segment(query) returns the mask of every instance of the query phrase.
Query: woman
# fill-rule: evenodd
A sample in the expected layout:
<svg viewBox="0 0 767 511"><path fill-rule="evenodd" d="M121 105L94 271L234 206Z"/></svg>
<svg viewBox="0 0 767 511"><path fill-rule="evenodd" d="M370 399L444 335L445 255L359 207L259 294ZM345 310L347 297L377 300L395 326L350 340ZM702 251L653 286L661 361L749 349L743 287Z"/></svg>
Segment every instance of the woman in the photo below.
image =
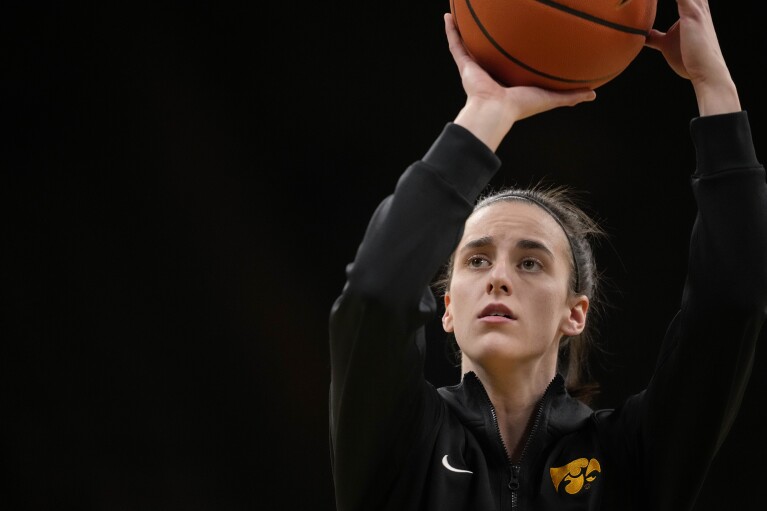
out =
<svg viewBox="0 0 767 511"><path fill-rule="evenodd" d="M501 164L493 153L516 121L548 110L595 99L594 91L551 92L529 87L503 88L493 81L466 53L449 14L445 18L448 41L467 96L466 104L421 160L412 165L374 214L354 262L347 269L348 281L331 312L330 331L332 371L330 406L332 459L338 510L651 509L691 509L711 461L733 421L749 375L756 341L767 310L767 189L763 169L756 159L746 116L719 48L706 0L678 0L679 20L666 34L652 30L646 45L662 52L673 70L693 83L700 114L690 125L698 163L691 182L699 210L692 234L688 275L680 309L667 331L655 372L646 390L614 409L594 411L568 393L560 352L585 329L593 294L588 282L594 274L586 238L588 221L566 213L567 204L539 192L513 191L474 206L475 201ZM436 390L423 379L423 326L437 309L428 283L449 257L452 269L445 286L443 328L454 334L462 355L463 381L455 386Z"/></svg>

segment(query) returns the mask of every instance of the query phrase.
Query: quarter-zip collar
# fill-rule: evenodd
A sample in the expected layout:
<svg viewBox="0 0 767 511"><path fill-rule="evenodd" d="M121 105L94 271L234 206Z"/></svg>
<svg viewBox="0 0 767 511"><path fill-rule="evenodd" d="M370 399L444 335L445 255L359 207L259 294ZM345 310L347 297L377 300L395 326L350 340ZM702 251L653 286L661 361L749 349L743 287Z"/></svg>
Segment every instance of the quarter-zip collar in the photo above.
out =
<svg viewBox="0 0 767 511"><path fill-rule="evenodd" d="M549 415L547 411L553 398L566 395L564 380L558 373L549 384L538 404L534 413L533 424L526 439L519 460L512 460L509 450L503 443L495 410L483 384L474 372L469 372L464 375L461 384L441 389L441 393L454 413L458 415L460 420L472 429L502 462L507 463L525 459L537 443L534 438L538 432L543 432L545 437L546 423Z"/></svg>
<svg viewBox="0 0 767 511"><path fill-rule="evenodd" d="M509 448L503 441L496 411L484 386L475 373L471 372L464 375L464 380L470 385L478 387L478 392L484 395L484 402L485 416L489 413L497 443L501 445L505 459L508 476L507 486L512 510L518 509L523 495L523 481L528 478L528 470L525 458L533 445L544 445L545 441L534 441L539 438L543 440L545 431L544 419L548 414L543 413L551 399L551 393L559 387L564 388L563 381L557 384L557 376L550 382L536 406L533 416L531 417L532 423L523 440L523 447L518 459L512 459Z"/></svg>
<svg viewBox="0 0 767 511"><path fill-rule="evenodd" d="M495 409L482 383L474 372L467 372L459 385L440 389L440 393L451 410L467 428L471 430L482 445L492 469L506 474L505 478L512 509L516 509L524 499L530 479L539 475L538 458L549 441L581 426L591 414L591 409L570 397L567 393L563 376L557 374L547 387L537 405L519 459L512 460L509 450L502 439Z"/></svg>
<svg viewBox="0 0 767 511"><path fill-rule="evenodd" d="M454 415L471 430L485 447L486 452L491 453L496 462L505 463L511 458L500 439L500 433L493 417L494 410L483 385L474 372L467 372L458 385L440 388L439 392ZM535 432L531 431L526 439L522 458L528 461L536 456L546 442L580 428L592 413L591 408L569 396L565 388L565 381L561 374L557 374L549 384L536 409L536 415L541 414Z"/></svg>

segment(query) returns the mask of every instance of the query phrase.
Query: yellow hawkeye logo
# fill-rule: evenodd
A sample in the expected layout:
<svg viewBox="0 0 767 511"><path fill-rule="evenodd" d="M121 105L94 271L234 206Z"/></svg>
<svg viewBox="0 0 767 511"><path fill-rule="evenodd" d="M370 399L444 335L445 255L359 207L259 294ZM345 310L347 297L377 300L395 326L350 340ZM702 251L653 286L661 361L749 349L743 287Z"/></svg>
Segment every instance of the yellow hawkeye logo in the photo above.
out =
<svg viewBox="0 0 767 511"><path fill-rule="evenodd" d="M597 459L578 458L564 466L556 468L550 468L550 474L556 491L558 492L562 483L565 483L563 487L567 493L573 495L578 493L584 488L588 491L591 483L597 478L597 473L601 473L601 467Z"/></svg>

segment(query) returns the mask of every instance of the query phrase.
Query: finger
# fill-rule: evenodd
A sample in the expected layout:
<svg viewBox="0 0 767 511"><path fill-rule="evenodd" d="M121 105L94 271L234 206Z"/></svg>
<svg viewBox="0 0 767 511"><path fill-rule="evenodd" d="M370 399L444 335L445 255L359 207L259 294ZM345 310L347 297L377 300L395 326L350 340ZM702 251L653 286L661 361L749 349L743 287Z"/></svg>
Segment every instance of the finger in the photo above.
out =
<svg viewBox="0 0 767 511"><path fill-rule="evenodd" d="M559 91L529 87L528 89L531 96L537 99L530 102L539 104L542 111L565 106L573 106L583 102L593 101L596 97L595 91L590 89L581 89L565 90Z"/></svg>
<svg viewBox="0 0 767 511"><path fill-rule="evenodd" d="M666 33L655 29L651 29L646 38L644 45L649 48L656 50L662 51L662 50L666 35Z"/></svg>
<svg viewBox="0 0 767 511"><path fill-rule="evenodd" d="M536 87L523 87L512 88L517 99L516 103L518 106L518 120L561 107L569 107L574 106L580 103L594 100L597 97L595 91L588 89L582 89L563 91L556 91L544 89Z"/></svg>
<svg viewBox="0 0 767 511"><path fill-rule="evenodd" d="M447 36L449 49L456 63L460 68L465 64L467 60L472 60L468 52L465 47L456 27L451 13L446 13L444 17L446 36Z"/></svg>
<svg viewBox="0 0 767 511"><path fill-rule="evenodd" d="M589 89L579 89L577 90L567 91L561 94L560 95L561 106L573 106L583 102L593 101L596 97L596 91Z"/></svg>

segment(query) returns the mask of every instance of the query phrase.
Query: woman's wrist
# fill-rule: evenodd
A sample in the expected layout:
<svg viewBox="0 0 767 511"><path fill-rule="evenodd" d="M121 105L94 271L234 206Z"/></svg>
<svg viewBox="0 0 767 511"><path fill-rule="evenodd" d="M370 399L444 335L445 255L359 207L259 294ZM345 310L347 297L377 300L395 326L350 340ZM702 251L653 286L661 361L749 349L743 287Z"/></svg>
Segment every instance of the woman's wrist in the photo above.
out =
<svg viewBox="0 0 767 511"><path fill-rule="evenodd" d="M469 99L453 122L465 128L489 147L492 151L496 150L516 120L514 113L506 102L494 100Z"/></svg>
<svg viewBox="0 0 767 511"><path fill-rule="evenodd" d="M715 115L742 111L736 86L728 74L727 79L702 81L693 82L693 86L695 91L700 116Z"/></svg>

